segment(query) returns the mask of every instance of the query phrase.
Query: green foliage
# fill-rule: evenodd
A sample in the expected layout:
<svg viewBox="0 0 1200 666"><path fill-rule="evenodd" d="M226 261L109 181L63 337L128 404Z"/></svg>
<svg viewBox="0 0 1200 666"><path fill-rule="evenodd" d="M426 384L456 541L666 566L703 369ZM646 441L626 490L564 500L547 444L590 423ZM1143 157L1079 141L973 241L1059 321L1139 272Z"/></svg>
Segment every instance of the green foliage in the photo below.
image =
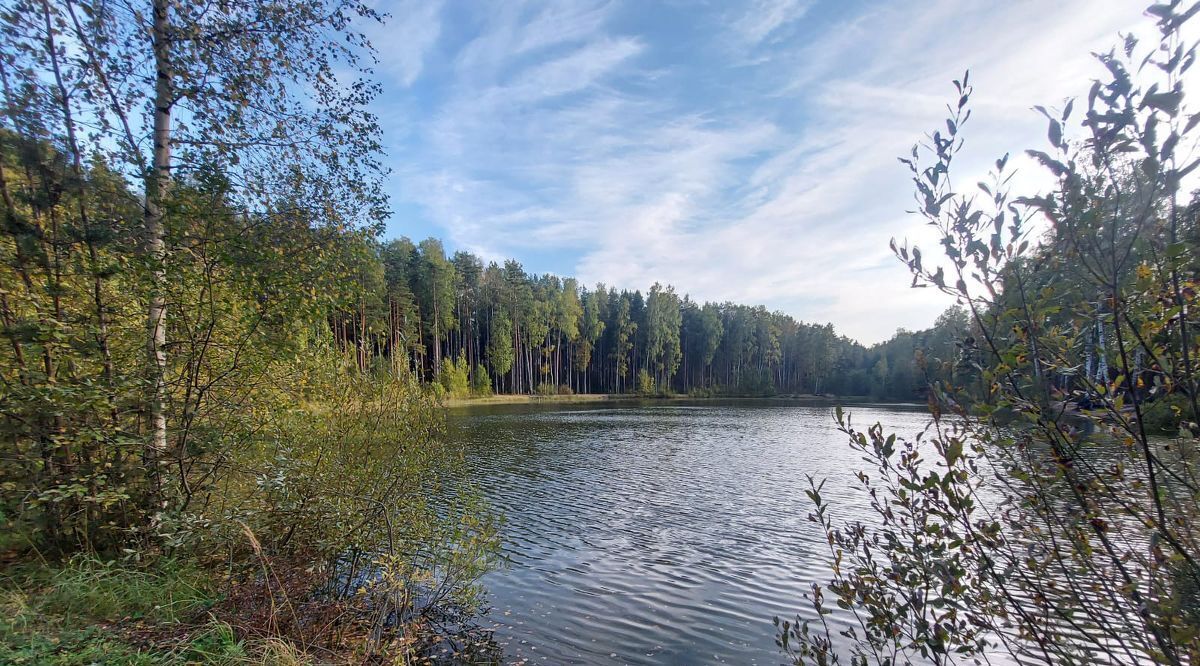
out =
<svg viewBox="0 0 1200 666"><path fill-rule="evenodd" d="M646 369L642 368L638 373L637 380L637 394L642 397L652 397L657 395L654 379Z"/></svg>
<svg viewBox="0 0 1200 666"><path fill-rule="evenodd" d="M132 251L132 242L120 236L130 231L122 216L137 212L119 199L130 194L106 168L87 172L87 186L112 188L117 200L100 203L85 198L67 169L68 157L47 144L0 130L0 167L6 175L6 224L0 235L0 309L5 343L0 349L0 403L0 431L8 446L0 470L0 518L14 545L28 546L31 539L52 551L83 541L107 548L126 539L129 522L110 520L117 515L140 515L137 499L145 489L145 475L140 460L143 443L135 432L142 384L138 373L142 327L125 329L111 325L109 312L135 307L139 281L121 268L120 259ZM94 228L91 218L108 213L117 219L103 230ZM58 199L44 199L38 191L63 189ZM47 218L52 216L57 224L47 229Z"/></svg>
<svg viewBox="0 0 1200 666"><path fill-rule="evenodd" d="M316 348L297 357L290 365L287 387L261 415L265 422L252 432L243 433L245 444L231 466L247 473L229 476L226 496L214 500L208 514L219 519L212 527L224 533L221 542L240 542L272 556L291 557L301 554L334 579L346 580L386 556L392 569L411 577L406 580L439 587L445 601L464 605L475 592L476 578L495 562L496 523L461 474L462 448L443 437L443 421L435 402L409 372L362 374L331 350ZM444 365L461 369L465 391L465 362ZM185 523L200 516L180 516Z"/></svg>
<svg viewBox="0 0 1200 666"><path fill-rule="evenodd" d="M501 312L493 321L492 333L487 346L489 363L497 376L504 376L514 367L515 352L513 343L512 321Z"/></svg>
<svg viewBox="0 0 1200 666"><path fill-rule="evenodd" d="M469 397L471 389L468 364L465 358L460 357L458 360L450 359L442 364L438 374L437 379L445 391L444 395L450 398L459 399Z"/></svg>
<svg viewBox="0 0 1200 666"><path fill-rule="evenodd" d="M957 82L947 122L901 161L910 169L920 216L937 232L944 257L939 261L904 243L892 248L913 274L915 286L935 287L955 297L970 315L971 335L960 342L957 361L928 389L933 423L911 440L885 433L879 424L859 431L839 408L838 426L872 469L856 473L857 489L876 514L873 519L837 523L821 482L810 480L811 518L825 531L833 577L807 596L817 621L779 622L779 642L797 664L862 663L901 663L918 659L942 665L1006 652L1018 661L1191 664L1200 659L1200 623L1195 609L1200 576L1200 493L1197 388L1200 384L1194 321L1200 265L1197 199L1181 193L1181 180L1196 168L1194 118L1185 107L1182 75L1194 59L1196 47L1179 33L1198 7L1172 3L1149 8L1162 38L1146 48L1129 36L1120 49L1098 55L1109 77L1095 82L1077 126L1085 136L1076 143L1067 139L1074 101L1057 110L1036 108L1047 120L1049 149L1028 151L1056 183L1054 189L1017 197L1007 156L997 160L992 175L966 193L954 190L951 176L972 91L966 76ZM827 595L848 612L849 629L837 629L828 619ZM1038 217L1050 222L1040 245L1032 239ZM939 323L962 327L960 312Z"/></svg>
<svg viewBox="0 0 1200 666"><path fill-rule="evenodd" d="M806 324L779 312L731 303L700 305L676 294L672 286L653 285L648 293L580 287L574 278L527 274L519 262L487 263L462 250L447 258L440 242L431 238L416 244L403 238L376 247L364 242L341 259L344 283L355 287L337 300L331 322L339 348L353 351L364 369L368 357L391 367L406 367L442 386L431 389L440 395L461 394L444 386L448 376L456 374L458 359L486 370L495 391L537 394L539 385L568 386L572 392L625 392L636 389L638 372L645 368L661 391L687 391L697 386L718 387L730 394L832 393L904 400L924 399L926 381L973 379L960 357L958 342L974 334L963 308L950 308L929 331L899 331L891 340L868 348L837 334L831 325ZM455 359L446 373L441 370L447 358Z"/></svg>
<svg viewBox="0 0 1200 666"><path fill-rule="evenodd" d="M631 315L631 303L626 294L622 294L617 308L615 324L613 328L616 338L616 343L612 352L615 363L617 381L615 386L619 392L622 386L622 381L628 375L631 352L634 344L634 335L637 331L638 325Z"/></svg>
<svg viewBox="0 0 1200 666"><path fill-rule="evenodd" d="M468 486L460 495L461 452L443 441L436 404L409 370L438 379L437 390L456 397L470 394L469 368L481 351L458 349L441 373L441 340L459 329L457 277L473 274L470 258L448 262L438 242L376 244L377 224L385 211L377 157L379 126L366 109L378 87L363 79L373 52L358 28L380 16L363 3L325 0L225 2L218 23L204 6L160 1L132 14L104 4L20 0L1 9L4 129L0 129L0 434L0 530L4 557L170 555L191 563L217 563L256 582L273 579L268 561L300 568L304 596L321 587L329 604L349 603L334 584L361 573L389 580L388 590L424 591L421 603L391 604L389 612L420 622L436 604L474 609L479 574L494 564L495 520ZM133 616L164 625L192 599L165 574L74 560L40 590L39 611L82 623ZM236 647L227 628L216 627L188 649L201 660ZM45 653L32 641L32 661L85 659L72 651ZM113 659L140 659L115 643ZM102 644L80 634L81 651ZM565 298L562 327L574 310Z"/></svg>
<svg viewBox="0 0 1200 666"><path fill-rule="evenodd" d="M421 242L418 247L418 257L416 263L416 290L421 308L421 320L425 323L426 329L424 333L432 350L433 368L436 375L440 370L443 356L441 347L443 336L457 327L457 320L454 316L455 294L455 268L446 258L440 241L430 238Z"/></svg>
<svg viewBox="0 0 1200 666"><path fill-rule="evenodd" d="M471 382L471 391L474 396L485 397L492 395L493 391L491 378L488 373L486 367L476 364L474 368L473 378Z"/></svg>
<svg viewBox="0 0 1200 666"><path fill-rule="evenodd" d="M1142 416L1141 420L1148 434L1154 436L1174 436L1179 434L1181 424L1188 420L1186 416L1190 409L1190 401L1186 395L1176 393L1165 395L1154 401L1145 403L1142 407Z"/></svg>
<svg viewBox="0 0 1200 666"><path fill-rule="evenodd" d="M682 353L679 334L682 321L679 300L671 287L663 288L656 283L651 289L647 302L646 315L646 366L652 368L658 384L666 386L669 378L675 374L682 357ZM639 373L639 392L643 389Z"/></svg>
<svg viewBox="0 0 1200 666"><path fill-rule="evenodd" d="M317 0L283 3L239 1L223 4L219 30L203 8L184 3L156 3L154 12L123 12L106 5L18 0L0 12L5 38L4 130L0 134L0 216L0 318L3 322L4 436L15 448L0 470L0 509L11 527L49 551L110 550L130 544L160 546L162 514L198 500L220 483L210 466L221 457L222 434L244 416L243 403L278 361L293 351L301 329L327 314L326 306L347 296L341 284L356 284L360 312L376 309L377 264L354 261L362 227L378 222L384 208L376 159L379 127L363 109L375 95L374 86L329 76L329 71L363 75L370 47L354 27L378 16L360 3ZM281 144L284 126L294 135L322 138Z"/></svg>
<svg viewBox="0 0 1200 666"><path fill-rule="evenodd" d="M201 612L215 601L211 587L203 573L165 560L146 567L79 557L56 569L32 564L11 569L0 582L0 663L84 666L96 663L151 664L196 662L210 664L234 663L234 657L245 655L236 639L218 643L210 638L202 641L208 659L192 652L189 643L155 650L133 645L119 633L107 628L112 622L133 620L161 625L178 623Z"/></svg>
<svg viewBox="0 0 1200 666"><path fill-rule="evenodd" d="M764 397L775 395L776 390L770 376L764 369L750 369L742 374L738 384L733 390L736 395L754 397Z"/></svg>

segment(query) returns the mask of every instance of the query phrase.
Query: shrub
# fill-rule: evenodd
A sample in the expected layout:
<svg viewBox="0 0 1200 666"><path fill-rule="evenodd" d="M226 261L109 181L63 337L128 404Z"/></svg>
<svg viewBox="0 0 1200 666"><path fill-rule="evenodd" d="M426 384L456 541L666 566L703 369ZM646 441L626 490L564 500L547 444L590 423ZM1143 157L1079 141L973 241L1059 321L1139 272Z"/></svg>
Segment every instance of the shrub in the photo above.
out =
<svg viewBox="0 0 1200 666"><path fill-rule="evenodd" d="M461 357L457 359L448 359L442 363L438 376L437 381L443 388L447 397L454 399L470 397L471 389L469 367L466 359Z"/></svg>
<svg viewBox="0 0 1200 666"><path fill-rule="evenodd" d="M639 370L636 382L637 390L637 394L642 397L652 397L656 395L655 382L645 368Z"/></svg>
<svg viewBox="0 0 1200 666"><path fill-rule="evenodd" d="M452 608L468 614L478 608L478 578L497 563L497 520L466 480L461 446L444 436L444 420L435 398L408 371L361 373L353 363L339 363L334 353L314 348L292 363L286 388L273 395L256 431L236 433L242 443L227 470L222 495L212 498L203 514L179 516L181 523L207 521L210 541L234 551L253 579L281 580L302 598L318 590L333 598L355 597L354 612L377 616L381 613L416 619ZM354 596L362 586L368 597Z"/></svg>
<svg viewBox="0 0 1200 666"><path fill-rule="evenodd" d="M1197 472L1200 370L1194 324L1186 314L1200 305L1194 285L1199 265L1196 219L1200 195L1184 193L1181 181L1195 169L1196 115L1185 106L1182 74L1194 60L1196 45L1178 33L1200 6L1171 3L1150 7L1162 38L1146 48L1130 35L1122 47L1098 55L1110 76L1095 82L1075 125L1085 134L1078 143L1063 138L1075 103L1054 110L1037 107L1048 123L1049 147L1027 152L1055 182L1018 197L1008 156L999 158L987 180L960 192L952 165L960 150L971 91L967 75L957 82L949 119L901 160L910 171L919 213L938 236L942 259L894 241L891 248L913 273L913 286L938 288L969 308L973 333L958 345L968 381L930 384L931 424L909 439L886 433L879 423L862 431L838 408L838 426L869 468L855 473L857 494L871 517L835 521L821 482L810 479L811 520L824 530L832 578L807 594L814 621L781 622L778 641L797 664L991 661L992 655L1007 653L1013 662L1194 664L1200 656L1200 476ZM850 628L827 622L826 595L845 611ZM1149 429L1156 417L1164 430L1183 422L1170 441ZM1030 239L1045 228L1041 245Z"/></svg>
<svg viewBox="0 0 1200 666"><path fill-rule="evenodd" d="M1170 394L1155 400L1144 403L1142 419L1148 433L1159 435L1174 435L1179 434L1181 423L1185 421L1184 415L1190 411L1187 397L1179 394Z"/></svg>
<svg viewBox="0 0 1200 666"><path fill-rule="evenodd" d="M477 364L474 367L474 374L471 387L471 391L475 396L484 397L492 395L493 391L491 379L487 370L484 366Z"/></svg>

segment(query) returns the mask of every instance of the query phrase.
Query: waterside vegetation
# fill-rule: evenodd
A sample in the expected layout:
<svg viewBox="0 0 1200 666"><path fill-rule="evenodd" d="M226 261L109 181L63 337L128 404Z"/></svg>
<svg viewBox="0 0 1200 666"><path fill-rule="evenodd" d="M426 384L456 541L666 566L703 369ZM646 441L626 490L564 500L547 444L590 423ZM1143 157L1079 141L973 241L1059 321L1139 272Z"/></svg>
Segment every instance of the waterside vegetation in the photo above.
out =
<svg viewBox="0 0 1200 666"><path fill-rule="evenodd" d="M371 47L356 29L380 17L365 4L340 0L244 1L198 4L154 0L141 7L83 0L19 0L0 7L0 427L1 662L10 663L185 663L415 662L473 648L469 620L481 602L476 578L496 563L496 520L467 484L450 484L462 460L461 449L445 439L435 399L407 370L344 355L327 321L359 299L357 257L387 211L380 191L379 126L366 107L374 95Z"/></svg>
<svg viewBox="0 0 1200 666"><path fill-rule="evenodd" d="M893 434L838 410L838 426L868 464L854 475L859 497L874 510L870 519L841 521L821 479L809 479L810 518L826 535L831 577L812 586L806 617L779 622L779 643L798 664L983 663L1007 654L1020 663L1195 664L1200 658L1200 449L1197 282L1200 277L1200 200L1185 189L1195 184L1197 115L1187 102L1184 82L1195 61L1197 43L1186 37L1200 5L1171 1L1147 9L1159 35L1145 45L1128 35L1118 47L1097 56L1108 75L1093 83L1087 98L1037 110L1046 120L1048 146L1027 153L1055 185L1045 191L1019 192L1008 156L998 158L989 177L977 184L953 178L969 119L972 88L968 75L957 81L946 121L900 161L911 171L917 213L939 234L941 256L901 242L892 246L919 286L941 290L969 309L973 334L962 346L960 361L974 368L979 383L939 382L929 394L932 424L923 432ZM843 610L849 626L830 621L833 605ZM1041 220L1049 226L1038 243Z"/></svg>

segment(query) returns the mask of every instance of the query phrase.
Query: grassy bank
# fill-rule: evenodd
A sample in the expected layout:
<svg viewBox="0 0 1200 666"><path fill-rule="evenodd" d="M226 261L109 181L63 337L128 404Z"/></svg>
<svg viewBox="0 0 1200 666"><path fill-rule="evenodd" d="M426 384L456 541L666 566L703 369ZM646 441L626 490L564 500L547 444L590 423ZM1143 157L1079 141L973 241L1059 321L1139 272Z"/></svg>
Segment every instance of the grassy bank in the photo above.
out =
<svg viewBox="0 0 1200 666"><path fill-rule="evenodd" d="M558 404L598 403L675 402L719 402L742 401L810 403L852 405L868 405L872 404L901 406L910 405L924 406L924 403L916 403L879 399L868 396L841 396L806 394L784 394L768 396L733 395L698 396L683 394L663 396L640 396L636 394L592 394L546 395L503 394L483 397L449 398L443 400L443 406L450 408L491 405Z"/></svg>
<svg viewBox="0 0 1200 666"><path fill-rule="evenodd" d="M87 666L97 665L304 666L355 664L499 663L498 651L483 633L444 634L417 621L406 624L398 641L388 639L388 631L364 610L377 601L362 593L352 601L304 596L312 574L265 565L270 571L270 582L226 575L218 565L205 570L170 560L142 564L78 557L66 563L33 562L8 563L0 577L0 665Z"/></svg>
<svg viewBox="0 0 1200 666"><path fill-rule="evenodd" d="M83 558L61 565L30 563L8 567L0 580L0 663L63 666L95 664L277 664L298 663L283 644L250 644L237 639L230 625L215 619L210 610L218 601L209 578L192 569L165 563L151 567L121 566Z"/></svg>
<svg viewBox="0 0 1200 666"><path fill-rule="evenodd" d="M637 396L614 394L593 394L547 395L499 394L490 396L463 398L448 398L443 401L444 407L459 407L473 405L533 404L540 404L563 403L561 404L637 400Z"/></svg>
<svg viewBox="0 0 1200 666"><path fill-rule="evenodd" d="M334 629L344 635L338 646L330 643L330 624L308 634L307 639L288 624L305 624L315 629L314 612L329 616L329 611L346 611L335 602L322 603L315 609L298 596L292 601L283 588L290 587L293 595L300 590L290 576L273 575L273 586L247 580L240 584L220 572L164 559L151 564L105 561L89 557L78 557L66 563L26 562L9 566L0 578L0 664L63 666L121 665L280 666L364 663L365 632L352 621Z"/></svg>

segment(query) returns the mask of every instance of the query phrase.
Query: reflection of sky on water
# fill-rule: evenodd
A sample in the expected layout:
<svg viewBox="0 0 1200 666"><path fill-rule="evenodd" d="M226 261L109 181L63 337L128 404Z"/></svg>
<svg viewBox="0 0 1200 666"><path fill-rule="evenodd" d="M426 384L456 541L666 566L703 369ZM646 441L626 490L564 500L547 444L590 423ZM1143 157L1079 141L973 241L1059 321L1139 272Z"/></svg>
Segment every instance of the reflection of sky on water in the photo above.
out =
<svg viewBox="0 0 1200 666"><path fill-rule="evenodd" d="M468 458L489 499L505 514L505 552L512 566L487 578L497 631L509 657L530 659L534 663L698 663L777 664L783 660L774 643L772 616L793 617L811 581L827 579L825 546L815 525L807 520L806 474L830 479L825 492L844 518L865 516L860 498L846 493L861 462L836 430L830 406L713 405L567 409L558 411L494 410L455 415L451 420L454 430L470 444ZM908 437L925 428L929 416L920 411L863 407L853 409L855 424L879 422Z"/></svg>

